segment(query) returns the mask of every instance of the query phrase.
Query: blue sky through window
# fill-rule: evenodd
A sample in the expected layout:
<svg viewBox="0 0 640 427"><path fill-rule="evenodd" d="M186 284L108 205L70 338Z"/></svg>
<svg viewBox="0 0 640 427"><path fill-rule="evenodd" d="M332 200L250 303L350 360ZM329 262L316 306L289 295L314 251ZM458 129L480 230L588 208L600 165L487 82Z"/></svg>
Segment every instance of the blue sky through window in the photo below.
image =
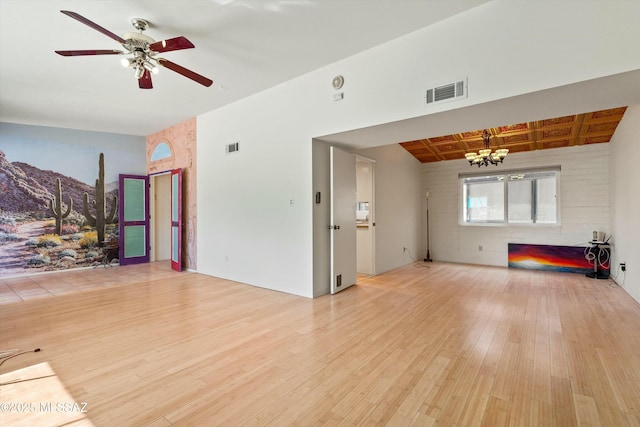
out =
<svg viewBox="0 0 640 427"><path fill-rule="evenodd" d="M160 142L155 148L152 154L150 159L151 161L155 161L167 158L169 158L172 156L171 149L168 144L164 142Z"/></svg>

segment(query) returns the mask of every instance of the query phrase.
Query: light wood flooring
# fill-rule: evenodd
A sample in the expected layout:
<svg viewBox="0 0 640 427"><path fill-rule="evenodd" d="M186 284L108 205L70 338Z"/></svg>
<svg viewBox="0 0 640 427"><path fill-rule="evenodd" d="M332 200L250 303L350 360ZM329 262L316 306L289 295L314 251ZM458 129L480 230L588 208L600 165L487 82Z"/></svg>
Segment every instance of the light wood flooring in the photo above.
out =
<svg viewBox="0 0 640 427"><path fill-rule="evenodd" d="M541 272L440 263L410 265L378 276L359 279L359 283L337 295L308 299L192 273L174 273L163 263L45 275L46 279L22 278L29 288L21 291L12 279L1 279L0 349L42 349L7 360L0 368L0 402L14 412L0 413L0 425L192 426L303 426L378 425L401 426L640 426L640 307L626 292L610 282L588 279L578 274Z"/></svg>

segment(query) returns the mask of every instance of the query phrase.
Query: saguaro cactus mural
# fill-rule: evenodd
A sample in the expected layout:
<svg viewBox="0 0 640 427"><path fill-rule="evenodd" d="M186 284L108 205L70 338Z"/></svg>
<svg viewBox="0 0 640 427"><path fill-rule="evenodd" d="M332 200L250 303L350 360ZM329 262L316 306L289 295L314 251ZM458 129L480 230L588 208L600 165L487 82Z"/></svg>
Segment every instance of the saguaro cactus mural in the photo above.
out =
<svg viewBox="0 0 640 427"><path fill-rule="evenodd" d="M62 197L61 182L60 178L56 178L56 183L57 183L54 195L49 202L49 209L51 214L55 219L55 224L56 234L61 235L62 224L62 220L67 217L70 213L72 209L73 205L73 199L69 198L69 202L67 205L67 210L63 214L62 203Z"/></svg>
<svg viewBox="0 0 640 427"><path fill-rule="evenodd" d="M105 239L105 234L106 224L114 222L117 206L117 197L114 195L112 206L108 216L106 213L106 201L104 175L104 154L100 152L99 161L99 175L95 185L96 193L96 197L94 202L95 208L95 216L91 215L89 207L89 197L88 193L84 192L84 201L83 205L84 215L86 217L88 224L95 227L97 232L99 246L103 246Z"/></svg>

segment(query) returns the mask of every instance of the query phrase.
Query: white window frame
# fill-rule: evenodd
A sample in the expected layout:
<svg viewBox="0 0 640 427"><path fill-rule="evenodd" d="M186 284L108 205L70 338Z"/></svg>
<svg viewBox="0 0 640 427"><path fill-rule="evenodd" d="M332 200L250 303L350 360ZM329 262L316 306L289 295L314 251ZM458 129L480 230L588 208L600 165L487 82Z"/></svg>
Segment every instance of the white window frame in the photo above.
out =
<svg viewBox="0 0 640 427"><path fill-rule="evenodd" d="M557 227L561 225L560 175L561 169L560 165L555 165L546 167L492 171L483 171L468 173L461 173L458 175L459 183L459 225L467 226L530 227ZM555 178L556 190L556 223L537 223L509 222L509 208L508 185L510 175L530 174L541 172L556 172ZM504 176L503 183L504 199L504 216L502 221L467 221L465 217L467 204L468 203L465 188L465 178L482 177L499 177Z"/></svg>

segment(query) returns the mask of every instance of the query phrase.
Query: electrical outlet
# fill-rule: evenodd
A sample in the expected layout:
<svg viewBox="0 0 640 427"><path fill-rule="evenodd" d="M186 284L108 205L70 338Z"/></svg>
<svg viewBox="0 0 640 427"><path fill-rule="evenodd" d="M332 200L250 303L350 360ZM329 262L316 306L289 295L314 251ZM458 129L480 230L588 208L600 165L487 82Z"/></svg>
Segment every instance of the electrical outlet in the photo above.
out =
<svg viewBox="0 0 640 427"><path fill-rule="evenodd" d="M622 271L622 272L626 272L626 263L620 263L620 267Z"/></svg>

